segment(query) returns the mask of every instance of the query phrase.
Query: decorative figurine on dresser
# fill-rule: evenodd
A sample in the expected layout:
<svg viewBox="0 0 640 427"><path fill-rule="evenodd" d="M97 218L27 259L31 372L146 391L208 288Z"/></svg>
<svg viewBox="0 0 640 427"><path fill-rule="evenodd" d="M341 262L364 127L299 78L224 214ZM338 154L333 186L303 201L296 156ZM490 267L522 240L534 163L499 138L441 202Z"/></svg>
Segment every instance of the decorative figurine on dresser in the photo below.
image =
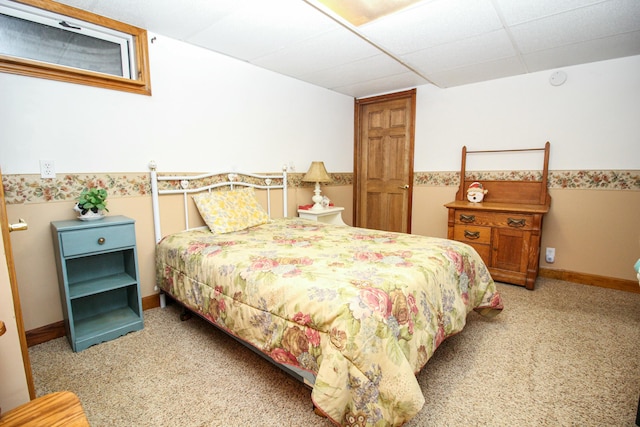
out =
<svg viewBox="0 0 640 427"><path fill-rule="evenodd" d="M445 205L448 210L448 238L467 243L474 247L487 265L494 280L524 286L530 290L534 289L539 267L540 247L543 216L549 211L551 201L547 186L550 143L548 141L543 148L504 150L489 150L467 151L466 146L462 148L462 161L460 175L460 186L454 201ZM514 153L532 151L544 151L544 157L540 181L528 180L486 180L470 179L466 173L467 155L479 153Z"/></svg>
<svg viewBox="0 0 640 427"><path fill-rule="evenodd" d="M143 329L143 322L134 220L123 216L108 216L95 220L67 220L51 222L61 299L67 337L73 350L77 352L99 343L111 340L130 332Z"/></svg>

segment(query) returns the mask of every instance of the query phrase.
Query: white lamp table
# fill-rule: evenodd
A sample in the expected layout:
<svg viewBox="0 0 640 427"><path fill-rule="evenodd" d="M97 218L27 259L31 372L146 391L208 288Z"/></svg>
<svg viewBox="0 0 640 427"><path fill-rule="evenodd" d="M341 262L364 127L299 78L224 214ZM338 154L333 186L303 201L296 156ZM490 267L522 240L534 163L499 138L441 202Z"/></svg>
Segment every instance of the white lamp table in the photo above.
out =
<svg viewBox="0 0 640 427"><path fill-rule="evenodd" d="M343 221L341 216L343 211L344 211L344 207L330 207L316 210L310 209L305 210L303 209L298 209L298 214L300 218L306 219L314 221L337 225L346 225Z"/></svg>

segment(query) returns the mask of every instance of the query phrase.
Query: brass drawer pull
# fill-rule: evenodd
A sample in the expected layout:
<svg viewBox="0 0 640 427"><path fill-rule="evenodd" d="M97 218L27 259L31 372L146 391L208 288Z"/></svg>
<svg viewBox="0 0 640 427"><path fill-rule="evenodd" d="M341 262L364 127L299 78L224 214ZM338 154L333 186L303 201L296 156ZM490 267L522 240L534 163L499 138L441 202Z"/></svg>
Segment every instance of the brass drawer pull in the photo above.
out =
<svg viewBox="0 0 640 427"><path fill-rule="evenodd" d="M507 225L511 227L517 227L515 228L524 227L526 224L526 219L518 219L508 218L507 221Z"/></svg>
<svg viewBox="0 0 640 427"><path fill-rule="evenodd" d="M98 242L99 245L103 245L106 241L106 240L104 237L100 237L97 242Z"/></svg>
<svg viewBox="0 0 640 427"><path fill-rule="evenodd" d="M473 223L475 220L475 215L470 215L460 214L460 221L466 223Z"/></svg>
<svg viewBox="0 0 640 427"><path fill-rule="evenodd" d="M480 232L476 231L476 232L465 230L464 233L465 238L473 240L478 239L480 236Z"/></svg>

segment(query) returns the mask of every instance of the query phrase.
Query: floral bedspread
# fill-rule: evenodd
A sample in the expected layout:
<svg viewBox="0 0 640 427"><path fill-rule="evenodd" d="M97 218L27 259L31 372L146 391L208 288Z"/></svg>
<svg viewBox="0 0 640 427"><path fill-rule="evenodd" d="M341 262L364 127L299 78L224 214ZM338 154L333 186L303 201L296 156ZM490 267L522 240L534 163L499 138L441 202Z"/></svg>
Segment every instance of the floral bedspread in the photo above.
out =
<svg viewBox="0 0 640 427"><path fill-rule="evenodd" d="M211 321L249 343L278 362L312 372L315 376L312 397L314 404L335 423L340 425L397 426L412 418L424 405L424 398L415 376L445 338L462 330L469 310L475 309L486 315L498 314L502 308L501 298L489 273L479 256L470 246L450 240L332 225L298 219L281 219L239 232L215 235L206 230L183 232L165 237L157 247L157 270L159 287Z"/></svg>

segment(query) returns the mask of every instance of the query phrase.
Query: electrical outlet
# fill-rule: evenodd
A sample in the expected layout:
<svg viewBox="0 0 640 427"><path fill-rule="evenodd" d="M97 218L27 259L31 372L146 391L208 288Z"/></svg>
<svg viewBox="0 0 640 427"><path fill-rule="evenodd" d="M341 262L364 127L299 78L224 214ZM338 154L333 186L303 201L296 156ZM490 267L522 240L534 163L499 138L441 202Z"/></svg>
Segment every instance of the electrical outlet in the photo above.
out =
<svg viewBox="0 0 640 427"><path fill-rule="evenodd" d="M41 178L56 178L55 168L55 164L53 160L40 160L40 164Z"/></svg>
<svg viewBox="0 0 640 427"><path fill-rule="evenodd" d="M548 247L550 248L546 248L545 259L547 263L553 263L555 260L555 248L554 248Z"/></svg>

